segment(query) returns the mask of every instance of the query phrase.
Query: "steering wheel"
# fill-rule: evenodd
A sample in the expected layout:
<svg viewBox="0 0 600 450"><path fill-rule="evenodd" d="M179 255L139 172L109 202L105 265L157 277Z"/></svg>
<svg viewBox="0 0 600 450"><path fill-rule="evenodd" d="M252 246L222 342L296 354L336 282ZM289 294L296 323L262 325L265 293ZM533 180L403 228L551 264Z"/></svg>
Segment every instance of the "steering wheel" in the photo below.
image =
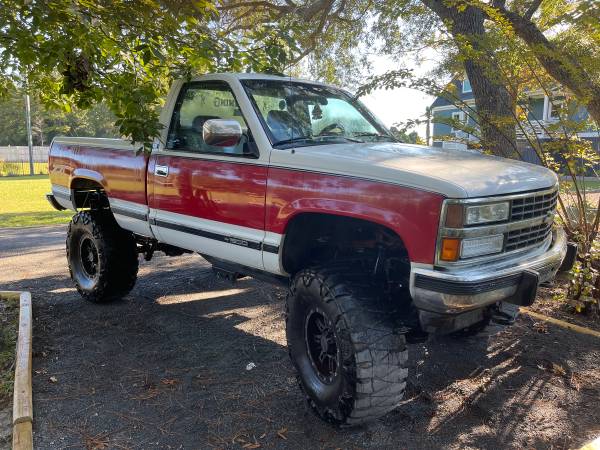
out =
<svg viewBox="0 0 600 450"><path fill-rule="evenodd" d="M343 126L337 123L333 123L331 124L326 126L319 132L317 136L322 136L327 134L337 129L340 131L334 134L340 134L338 135L344 134L345 130Z"/></svg>

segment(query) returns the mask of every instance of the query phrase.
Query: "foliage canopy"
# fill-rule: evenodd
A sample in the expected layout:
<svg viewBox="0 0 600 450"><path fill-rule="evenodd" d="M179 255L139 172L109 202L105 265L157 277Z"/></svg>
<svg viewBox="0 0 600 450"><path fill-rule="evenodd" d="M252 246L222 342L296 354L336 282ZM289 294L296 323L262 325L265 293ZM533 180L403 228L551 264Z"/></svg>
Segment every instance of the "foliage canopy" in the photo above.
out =
<svg viewBox="0 0 600 450"><path fill-rule="evenodd" d="M186 1L182 0L75 0L35 1L5 0L0 11L0 90L6 93L19 86L40 94L44 104L69 110L71 104L83 109L104 100L116 117L120 134L138 142L146 143L159 133L158 108L173 78L183 78L202 73L223 70L237 71L250 70L258 71L281 68L287 54L296 51L287 31L277 26L265 24L235 31L225 30L216 5L209 0Z"/></svg>

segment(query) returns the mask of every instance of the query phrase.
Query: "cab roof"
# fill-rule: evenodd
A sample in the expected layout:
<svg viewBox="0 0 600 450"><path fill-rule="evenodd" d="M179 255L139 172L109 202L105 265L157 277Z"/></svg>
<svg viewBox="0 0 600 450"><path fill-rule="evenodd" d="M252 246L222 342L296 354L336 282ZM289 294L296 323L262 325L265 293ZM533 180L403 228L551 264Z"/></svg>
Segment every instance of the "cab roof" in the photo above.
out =
<svg viewBox="0 0 600 450"><path fill-rule="evenodd" d="M192 81L212 80L237 81L250 79L255 80L268 80L287 81L312 84L330 87L338 89L340 88L332 84L306 79L287 76L259 73L214 73L210 74L207 74L192 78Z"/></svg>

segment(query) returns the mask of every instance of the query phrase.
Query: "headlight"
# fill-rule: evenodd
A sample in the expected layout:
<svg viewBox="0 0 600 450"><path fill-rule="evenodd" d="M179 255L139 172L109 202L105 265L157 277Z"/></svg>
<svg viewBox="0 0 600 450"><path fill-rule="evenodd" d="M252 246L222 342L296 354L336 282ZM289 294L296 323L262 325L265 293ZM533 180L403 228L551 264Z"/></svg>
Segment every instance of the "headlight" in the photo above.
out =
<svg viewBox="0 0 600 450"><path fill-rule="evenodd" d="M502 234L498 235L487 236L479 238L463 239L461 242L460 258L469 258L501 252L503 248L504 236Z"/></svg>
<svg viewBox="0 0 600 450"><path fill-rule="evenodd" d="M492 222L499 222L507 220L509 216L509 211L510 209L509 202L497 203L480 205L466 206L465 217L465 225L471 225Z"/></svg>

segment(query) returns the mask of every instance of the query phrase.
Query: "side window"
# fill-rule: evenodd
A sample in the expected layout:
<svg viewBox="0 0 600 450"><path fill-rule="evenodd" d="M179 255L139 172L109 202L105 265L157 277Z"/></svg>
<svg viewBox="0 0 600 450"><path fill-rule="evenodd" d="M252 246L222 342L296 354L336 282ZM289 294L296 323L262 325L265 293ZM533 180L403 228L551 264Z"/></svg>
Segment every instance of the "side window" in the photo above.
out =
<svg viewBox="0 0 600 450"><path fill-rule="evenodd" d="M243 155L245 146L251 142L251 135L234 96L229 86L223 82L216 81L214 82L194 82L186 84L182 89L174 109L167 140L166 149L198 153ZM211 119L225 119L236 120L241 126L243 134L238 145L226 147L212 146L205 143L202 134L204 123Z"/></svg>

